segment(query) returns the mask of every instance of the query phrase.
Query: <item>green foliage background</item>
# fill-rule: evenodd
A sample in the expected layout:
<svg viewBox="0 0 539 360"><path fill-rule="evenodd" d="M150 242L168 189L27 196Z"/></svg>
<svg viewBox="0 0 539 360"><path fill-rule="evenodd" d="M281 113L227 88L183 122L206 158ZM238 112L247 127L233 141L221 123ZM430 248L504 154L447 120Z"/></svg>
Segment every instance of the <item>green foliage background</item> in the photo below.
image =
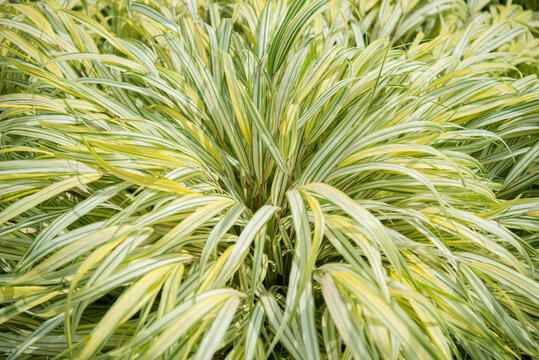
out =
<svg viewBox="0 0 539 360"><path fill-rule="evenodd" d="M503 2L448 0L345 0L151 1L46 0L29 3L0 1L0 352L8 358L133 359L513 359L538 357L539 288L536 273L539 221L539 107L538 20L535 1Z"/></svg>

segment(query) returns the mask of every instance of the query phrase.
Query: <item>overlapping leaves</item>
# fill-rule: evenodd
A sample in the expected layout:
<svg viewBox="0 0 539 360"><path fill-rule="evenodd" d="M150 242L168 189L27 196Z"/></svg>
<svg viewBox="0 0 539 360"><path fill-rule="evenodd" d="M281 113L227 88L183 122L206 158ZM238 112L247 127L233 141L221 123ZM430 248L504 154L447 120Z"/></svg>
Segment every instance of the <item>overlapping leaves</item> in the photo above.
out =
<svg viewBox="0 0 539 360"><path fill-rule="evenodd" d="M279 1L154 3L118 2L46 2L1 5L0 187L1 349L9 358L209 358L385 359L516 358L537 355L538 287L535 274L539 203L536 199L539 89L533 13L513 5L484 8L486 2L436 1Z"/></svg>

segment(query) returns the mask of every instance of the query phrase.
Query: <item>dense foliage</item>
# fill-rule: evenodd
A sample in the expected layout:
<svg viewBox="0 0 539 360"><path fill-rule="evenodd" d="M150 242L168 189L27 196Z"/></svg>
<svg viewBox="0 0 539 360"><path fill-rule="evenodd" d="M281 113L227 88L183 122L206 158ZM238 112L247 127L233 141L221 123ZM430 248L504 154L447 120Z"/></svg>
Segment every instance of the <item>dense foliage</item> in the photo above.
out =
<svg viewBox="0 0 539 360"><path fill-rule="evenodd" d="M506 359L538 357L539 288L536 277L539 218L539 108L538 19L529 7L534 1L501 4L480 0L359 0L146 1L49 0L30 3L0 2L0 352L9 358L128 359Z"/></svg>

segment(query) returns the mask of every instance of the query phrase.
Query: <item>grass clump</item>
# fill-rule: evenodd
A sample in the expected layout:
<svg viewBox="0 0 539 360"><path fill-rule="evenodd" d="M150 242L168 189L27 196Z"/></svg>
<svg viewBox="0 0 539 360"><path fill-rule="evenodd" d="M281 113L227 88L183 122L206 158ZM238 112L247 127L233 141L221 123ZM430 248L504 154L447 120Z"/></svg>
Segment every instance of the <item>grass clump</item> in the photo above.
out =
<svg viewBox="0 0 539 360"><path fill-rule="evenodd" d="M8 358L237 359L508 359L537 357L538 286L536 276L539 204L537 196L538 114L539 103L537 17L519 4L489 5L487 1L336 1L318 0L222 2L132 1L105 2L48 0L31 3L3 3L0 7L0 78L0 270L0 349Z"/></svg>

